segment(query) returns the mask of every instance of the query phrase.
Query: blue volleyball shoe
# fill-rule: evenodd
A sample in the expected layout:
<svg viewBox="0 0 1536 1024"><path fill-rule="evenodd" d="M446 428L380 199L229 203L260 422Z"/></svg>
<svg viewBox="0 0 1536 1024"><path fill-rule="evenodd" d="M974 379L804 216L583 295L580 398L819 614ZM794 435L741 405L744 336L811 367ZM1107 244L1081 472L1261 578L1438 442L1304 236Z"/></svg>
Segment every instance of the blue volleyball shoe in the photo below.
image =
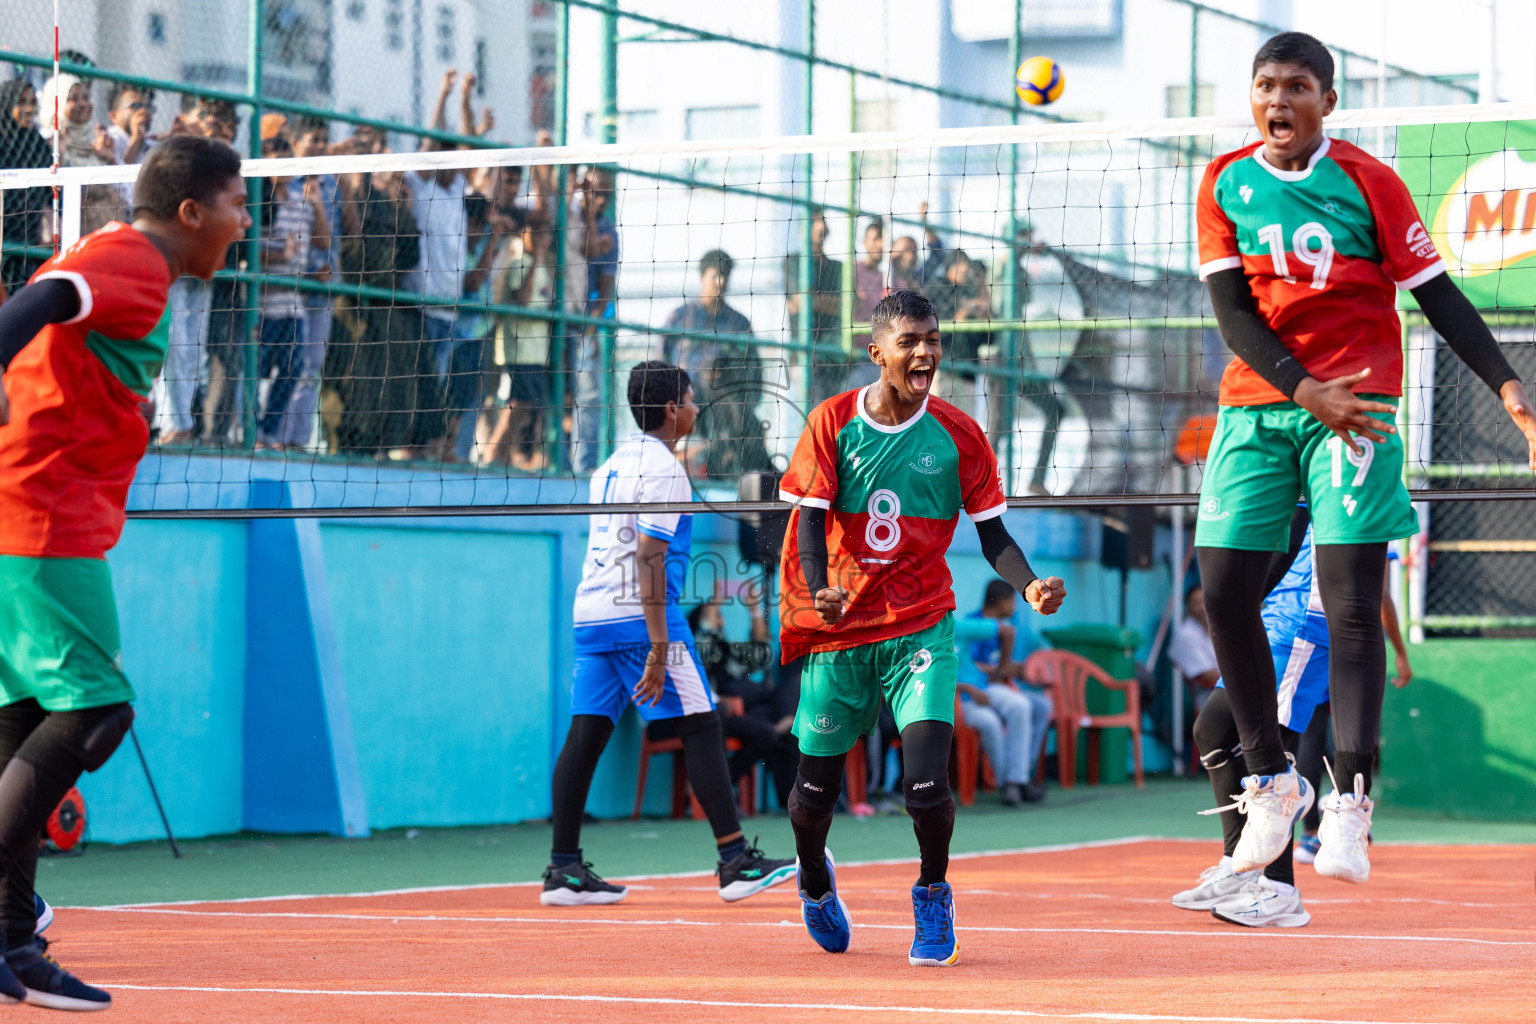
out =
<svg viewBox="0 0 1536 1024"><path fill-rule="evenodd" d="M54 910L44 899L40 894L34 893L36 920L35 935L40 935L54 922Z"/></svg>
<svg viewBox="0 0 1536 1024"><path fill-rule="evenodd" d="M958 962L959 948L954 928L955 914L952 890L948 882L925 886L919 885L912 889L915 935L909 954L909 965L952 966Z"/></svg>
<svg viewBox="0 0 1536 1024"><path fill-rule="evenodd" d="M851 944L851 915L836 890L835 869L832 856L829 850L825 853L831 885L828 892L818 899L811 899L801 886L798 859L796 865L797 887L802 904L802 918L810 935L824 950L834 953L845 953Z"/></svg>

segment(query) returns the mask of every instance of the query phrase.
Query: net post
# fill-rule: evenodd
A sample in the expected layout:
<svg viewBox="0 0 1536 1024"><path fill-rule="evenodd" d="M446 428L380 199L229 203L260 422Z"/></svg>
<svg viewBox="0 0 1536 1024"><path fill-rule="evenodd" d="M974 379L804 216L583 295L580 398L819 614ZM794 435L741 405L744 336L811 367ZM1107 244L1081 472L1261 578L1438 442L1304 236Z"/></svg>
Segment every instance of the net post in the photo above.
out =
<svg viewBox="0 0 1536 1024"><path fill-rule="evenodd" d="M805 374L803 396L806 412L810 411L815 393L814 380L814 367L816 355L816 340L814 328L812 282L812 240L814 209L814 156L808 152L804 158L805 181L803 187L804 208L802 238L802 254L798 264L798 289L800 297L798 328L805 357ZM806 37L804 130L807 137L814 133L815 18L816 0L805 0Z"/></svg>
<svg viewBox="0 0 1536 1024"><path fill-rule="evenodd" d="M858 254L858 214L857 193L859 154L851 150L848 156L847 204L848 208L847 250L848 254L844 261L841 279L841 295L840 310L842 329L839 335L845 358L851 365L854 353L854 326L856 275L855 260ZM857 75L849 74L849 132L857 131Z"/></svg>
<svg viewBox="0 0 1536 1024"><path fill-rule="evenodd" d="M243 379L241 383L242 448L253 449L256 442L256 410L259 368L259 283L253 280L246 283L245 296ZM247 127L250 159L261 159L260 122L263 114L262 95L264 44L264 0L249 0L247 75L247 90L251 103L251 113ZM259 179L246 179L257 181L256 201L247 200L251 221L245 249L247 268L254 276L262 272L261 248L262 211Z"/></svg>
<svg viewBox="0 0 1536 1024"><path fill-rule="evenodd" d="M1020 257L1017 183L1018 179L1018 144L1009 145L1007 260L1004 269L1004 316L1011 321L1021 318L1023 310L1019 301ZM1001 448L1002 482L1006 493L1014 493L1017 488L1016 458L1013 442L1016 424L1018 382L1005 378L1000 385L1006 391L1000 398L1001 420L1004 425ZM1024 0L1014 0L1012 31L1009 42L1009 68L1016 71L1022 62ZM1010 367L1022 365L1026 350L1023 332L1009 330L1003 335L1004 365ZM1010 117L1013 125L1019 124L1021 101L1016 87L1012 97ZM992 382L989 372L980 379Z"/></svg>
<svg viewBox="0 0 1536 1024"><path fill-rule="evenodd" d="M618 102L617 98L618 8L617 0L605 0L602 14L603 56L601 83L603 111L602 140L605 145L617 143ZM611 453L615 434L615 333L613 327L606 325L595 330L600 339L600 398L603 408L603 425L598 460L604 460ZM611 171L614 193L610 200L612 216L617 224L618 166L612 166ZM598 315L606 319L609 307L606 303ZM617 288L611 301L616 307Z"/></svg>
<svg viewBox="0 0 1536 1024"><path fill-rule="evenodd" d="M555 267L551 291L551 305L555 318L550 323L550 336L553 367L550 395L550 412L546 418L545 431L549 446L549 466L557 471L569 465L567 440L564 431L569 324L565 316L566 268L564 264L569 182L569 165L560 163L557 173L553 247ZM567 141L570 6L562 3L559 7L559 30L557 34L555 98L553 143L563 147Z"/></svg>
<svg viewBox="0 0 1536 1024"><path fill-rule="evenodd" d="M56 249L66 248L78 241L82 233L82 220L83 186L78 182L68 182L61 187L61 204L60 227L56 243Z"/></svg>

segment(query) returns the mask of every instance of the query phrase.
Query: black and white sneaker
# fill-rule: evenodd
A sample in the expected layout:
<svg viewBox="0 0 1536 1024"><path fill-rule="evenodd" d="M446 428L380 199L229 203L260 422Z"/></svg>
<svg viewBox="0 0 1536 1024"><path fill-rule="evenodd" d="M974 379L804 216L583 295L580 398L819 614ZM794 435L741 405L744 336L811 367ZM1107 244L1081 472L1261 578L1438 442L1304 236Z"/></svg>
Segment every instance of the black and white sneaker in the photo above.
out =
<svg viewBox="0 0 1536 1024"><path fill-rule="evenodd" d="M32 942L18 949L5 951L4 958L11 971L25 989L24 1001L29 1004L53 1009L77 1011L107 1010L113 1002L109 993L84 983L61 966L48 953L48 940L36 936Z"/></svg>
<svg viewBox="0 0 1536 1024"><path fill-rule="evenodd" d="M755 837L753 844L730 862L720 864L717 868L720 886L720 897L727 902L736 902L761 892L794 876L796 871L796 859L776 859L765 856L757 846Z"/></svg>
<svg viewBox="0 0 1536 1024"><path fill-rule="evenodd" d="M580 862L557 867L553 865L548 866L543 876L543 890L540 897L541 904L547 906L578 906L616 903L624 899L627 894L627 888L610 884L592 871L590 862Z"/></svg>

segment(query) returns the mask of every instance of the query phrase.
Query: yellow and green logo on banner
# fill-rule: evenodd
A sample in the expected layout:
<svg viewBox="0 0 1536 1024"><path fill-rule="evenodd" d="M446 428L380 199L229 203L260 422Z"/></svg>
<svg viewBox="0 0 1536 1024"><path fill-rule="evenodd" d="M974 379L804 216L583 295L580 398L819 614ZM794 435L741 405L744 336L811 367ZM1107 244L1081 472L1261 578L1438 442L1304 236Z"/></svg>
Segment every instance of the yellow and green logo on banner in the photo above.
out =
<svg viewBox="0 0 1536 1024"><path fill-rule="evenodd" d="M1536 306L1536 122L1451 123L1399 128L1397 170L1419 205L1428 232L1464 293L1480 308Z"/></svg>

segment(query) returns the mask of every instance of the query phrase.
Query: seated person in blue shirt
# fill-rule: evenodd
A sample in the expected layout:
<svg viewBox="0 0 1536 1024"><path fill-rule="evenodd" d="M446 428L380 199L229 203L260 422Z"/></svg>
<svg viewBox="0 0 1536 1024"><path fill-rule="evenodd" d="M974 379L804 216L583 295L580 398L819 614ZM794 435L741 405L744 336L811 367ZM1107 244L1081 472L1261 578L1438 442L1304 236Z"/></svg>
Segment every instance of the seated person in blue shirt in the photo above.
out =
<svg viewBox="0 0 1536 1024"><path fill-rule="evenodd" d="M970 614L957 630L961 651L958 685L965 725L978 730L982 746L1000 782L1002 803L1011 807L1044 799L1045 789L1030 777L1038 758L1052 714L1051 700L1044 694L1031 688L1009 686L1008 680L1018 675L1021 667L1013 656L1018 631L1011 621L1015 611L1015 594L1011 585L999 578L987 584L982 609Z"/></svg>

